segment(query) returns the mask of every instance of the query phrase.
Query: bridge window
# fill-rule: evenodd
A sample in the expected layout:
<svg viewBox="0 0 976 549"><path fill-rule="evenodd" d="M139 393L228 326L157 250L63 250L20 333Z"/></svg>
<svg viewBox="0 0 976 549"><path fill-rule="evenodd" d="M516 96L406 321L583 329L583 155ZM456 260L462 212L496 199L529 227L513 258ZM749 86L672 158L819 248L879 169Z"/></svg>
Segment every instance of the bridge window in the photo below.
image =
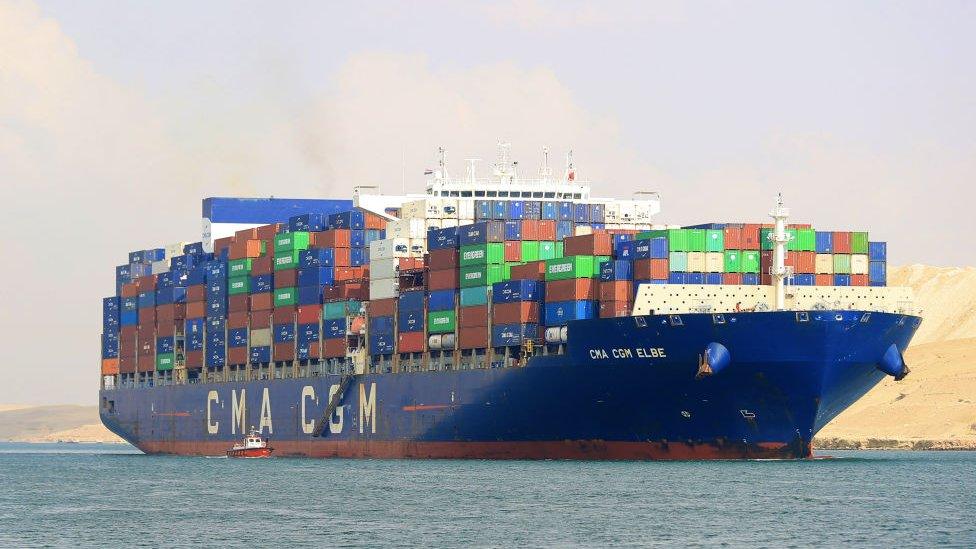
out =
<svg viewBox="0 0 976 549"><path fill-rule="evenodd" d="M484 197L485 195L485 191L474 191L474 196L477 197Z"/></svg>

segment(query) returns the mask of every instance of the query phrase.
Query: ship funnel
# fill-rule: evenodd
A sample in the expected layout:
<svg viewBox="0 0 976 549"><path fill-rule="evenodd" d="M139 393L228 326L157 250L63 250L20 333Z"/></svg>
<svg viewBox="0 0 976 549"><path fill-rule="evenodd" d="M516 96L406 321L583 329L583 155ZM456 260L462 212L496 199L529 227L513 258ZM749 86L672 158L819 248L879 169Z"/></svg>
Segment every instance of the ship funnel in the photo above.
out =
<svg viewBox="0 0 976 549"><path fill-rule="evenodd" d="M731 361L731 356L729 350L722 344L715 342L710 342L706 348L703 354L699 356L699 367L696 375L696 379L701 379L708 376L719 373L727 367Z"/></svg>
<svg viewBox="0 0 976 549"><path fill-rule="evenodd" d="M896 381L900 381L911 372L905 363L901 353L896 345L892 344L886 351L877 366L880 370L889 375L893 376Z"/></svg>

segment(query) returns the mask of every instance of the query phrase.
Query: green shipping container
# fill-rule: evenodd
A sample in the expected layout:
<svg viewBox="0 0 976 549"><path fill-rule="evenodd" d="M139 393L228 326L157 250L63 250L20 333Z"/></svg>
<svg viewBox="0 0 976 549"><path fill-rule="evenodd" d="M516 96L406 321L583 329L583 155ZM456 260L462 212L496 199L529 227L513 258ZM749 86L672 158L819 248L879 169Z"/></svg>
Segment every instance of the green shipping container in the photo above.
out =
<svg viewBox="0 0 976 549"><path fill-rule="evenodd" d="M679 252L670 252L668 260L669 261L668 266L669 270L673 272L687 272L688 268L688 252L681 251Z"/></svg>
<svg viewBox="0 0 976 549"><path fill-rule="evenodd" d="M248 258L233 260L228 261L228 277L236 277L249 274L251 271L252 263L252 259Z"/></svg>
<svg viewBox="0 0 976 549"><path fill-rule="evenodd" d="M538 241L521 241L521 260L524 262L539 261L540 247Z"/></svg>
<svg viewBox="0 0 976 549"><path fill-rule="evenodd" d="M594 270L593 277L596 278L600 278L601 265L602 263L610 260L612 258L609 256L594 256L593 262L594 266Z"/></svg>
<svg viewBox="0 0 976 549"><path fill-rule="evenodd" d="M309 232L298 231L298 232L281 233L275 236L274 243L274 251L276 255L282 252L301 251L309 248Z"/></svg>
<svg viewBox="0 0 976 549"><path fill-rule="evenodd" d="M756 251L745 250L740 252L740 272L745 273L759 273L760 269L760 252Z"/></svg>
<svg viewBox="0 0 976 549"><path fill-rule="evenodd" d="M724 272L729 273L737 273L741 272L742 265L741 256L741 252L738 250L726 250L724 253Z"/></svg>
<svg viewBox="0 0 976 549"><path fill-rule="evenodd" d="M546 261L545 280L565 280L579 278L594 278L594 256L584 256L582 255L565 258L555 258Z"/></svg>
<svg viewBox="0 0 976 549"><path fill-rule="evenodd" d="M851 232L851 250L853 254L869 254L869 241L867 232Z"/></svg>
<svg viewBox="0 0 976 549"><path fill-rule="evenodd" d="M555 258L561 258L565 257L564 248L564 241L557 241L555 244Z"/></svg>
<svg viewBox="0 0 976 549"><path fill-rule="evenodd" d="M466 266L492 264L500 264L504 263L504 243L488 243L486 244L480 244L464 246L460 248L459 266Z"/></svg>
<svg viewBox="0 0 976 549"><path fill-rule="evenodd" d="M691 248L691 239L690 230L686 229L668 229L666 233L668 241L669 250L682 252L693 251ZM656 235L660 232L658 231L647 231Z"/></svg>
<svg viewBox="0 0 976 549"><path fill-rule="evenodd" d="M710 252L721 252L725 250L724 239L724 231L722 230L709 229L705 231L705 251Z"/></svg>
<svg viewBox="0 0 976 549"><path fill-rule="evenodd" d="M551 241L539 241L539 247L538 260L545 260L552 259L556 257L556 243Z"/></svg>
<svg viewBox="0 0 976 549"><path fill-rule="evenodd" d="M637 233L634 238L636 240L641 240L646 239L663 237L664 238L668 238L668 230L649 230Z"/></svg>
<svg viewBox="0 0 976 549"><path fill-rule="evenodd" d="M834 254L833 259L833 270L835 274L851 274L851 254Z"/></svg>
<svg viewBox="0 0 976 549"><path fill-rule="evenodd" d="M287 287L287 288L274 289L273 306L278 307L296 305L297 301L297 293L295 287Z"/></svg>
<svg viewBox="0 0 976 549"><path fill-rule="evenodd" d="M796 229L796 243L797 251L816 251L816 245L815 230L811 229Z"/></svg>
<svg viewBox="0 0 976 549"><path fill-rule="evenodd" d="M462 267L460 270L460 288L468 288L480 286L489 286L494 283L503 281L505 270L505 265L478 265L474 266Z"/></svg>
<svg viewBox="0 0 976 549"><path fill-rule="evenodd" d="M486 305L488 302L488 294L489 287L485 286L476 286L478 287L460 288L460 306L464 307L473 306Z"/></svg>
<svg viewBox="0 0 976 549"><path fill-rule="evenodd" d="M230 278L228 282L228 295L248 294L250 290L250 276L239 276Z"/></svg>
<svg viewBox="0 0 976 549"><path fill-rule="evenodd" d="M361 302L356 300L348 300L346 301L337 301L324 303L323 308L323 318L327 320L338 319L359 314L361 307Z"/></svg>
<svg viewBox="0 0 976 549"><path fill-rule="evenodd" d="M453 333L456 329L456 313L453 311L434 311L428 313L428 318L427 329L428 333Z"/></svg>
<svg viewBox="0 0 976 549"><path fill-rule="evenodd" d="M284 252L280 255L276 254L274 258L274 270L277 271L297 268L299 264L299 251L295 251L291 252Z"/></svg>
<svg viewBox="0 0 976 549"><path fill-rule="evenodd" d="M702 252L706 251L706 230L702 229L688 229L688 251L693 251Z"/></svg>
<svg viewBox="0 0 976 549"><path fill-rule="evenodd" d="M156 354L156 369L159 371L165 371L172 370L174 367L175 357L174 353L166 353L162 354Z"/></svg>

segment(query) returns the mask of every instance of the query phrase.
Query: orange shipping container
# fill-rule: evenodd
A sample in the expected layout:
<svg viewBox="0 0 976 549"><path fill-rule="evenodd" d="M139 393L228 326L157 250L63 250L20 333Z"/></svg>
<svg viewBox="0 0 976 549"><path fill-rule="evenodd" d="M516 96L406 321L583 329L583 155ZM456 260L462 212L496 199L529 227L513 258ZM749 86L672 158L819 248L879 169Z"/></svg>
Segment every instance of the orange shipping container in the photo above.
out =
<svg viewBox="0 0 976 549"><path fill-rule="evenodd" d="M268 309L264 311L255 311L250 314L250 328L254 329L271 328L271 313Z"/></svg>
<svg viewBox="0 0 976 549"><path fill-rule="evenodd" d="M364 229L382 230L386 229L387 220L383 217L374 213L364 211Z"/></svg>
<svg viewBox="0 0 976 549"><path fill-rule="evenodd" d="M272 350L272 359L275 361L290 361L295 359L295 342L287 342L285 343L274 343Z"/></svg>
<svg viewBox="0 0 976 549"><path fill-rule="evenodd" d="M829 274L817 274L815 277L815 286L833 286L833 275Z"/></svg>
<svg viewBox="0 0 976 549"><path fill-rule="evenodd" d="M189 369L198 369L202 368L203 362L203 350L197 350L195 351L190 351L186 353L186 367Z"/></svg>
<svg viewBox="0 0 976 549"><path fill-rule="evenodd" d="M296 307L294 306L277 307L273 311L272 318L274 324L280 324L295 323Z"/></svg>
<svg viewBox="0 0 976 549"><path fill-rule="evenodd" d="M123 356L119 358L119 365L120 373L135 373L136 369L135 368L136 360L134 355L132 356Z"/></svg>
<svg viewBox="0 0 976 549"><path fill-rule="evenodd" d="M346 355L347 343L346 338L331 338L329 339L325 339L323 345L323 355L327 358L343 357Z"/></svg>
<svg viewBox="0 0 976 549"><path fill-rule="evenodd" d="M511 279L516 280L536 280L541 281L545 279L545 261L533 261L520 266L511 266Z"/></svg>
<svg viewBox="0 0 976 549"><path fill-rule="evenodd" d="M227 329L247 328L249 324L249 314L246 312L233 312L228 314L226 325Z"/></svg>
<svg viewBox="0 0 976 549"><path fill-rule="evenodd" d="M251 267L251 276L270 274L273 272L273 255L269 253L264 256L252 260Z"/></svg>
<svg viewBox="0 0 976 549"><path fill-rule="evenodd" d="M633 296L633 287L631 281L622 280L620 281L604 281L600 283L600 294L599 299L602 301L618 301L627 302L631 300Z"/></svg>
<svg viewBox="0 0 976 549"><path fill-rule="evenodd" d="M395 308L397 300L396 298L389 298L385 299L381 299L371 300L368 305L368 313L370 318L389 316L393 316L395 313Z"/></svg>
<svg viewBox="0 0 976 549"><path fill-rule="evenodd" d="M630 303L626 301L600 301L600 318L611 318L628 316L630 315L631 307Z"/></svg>
<svg viewBox="0 0 976 549"><path fill-rule="evenodd" d="M201 318L206 316L206 303L201 301L199 302L190 302L186 304L186 318Z"/></svg>
<svg viewBox="0 0 976 549"><path fill-rule="evenodd" d="M351 240L351 231L348 229L333 229L324 231L311 233L310 238L310 245L315 247L326 248L349 248Z"/></svg>
<svg viewBox="0 0 976 549"><path fill-rule="evenodd" d="M248 347L233 347L226 350L227 365L244 365L248 363Z"/></svg>
<svg viewBox="0 0 976 549"><path fill-rule="evenodd" d="M540 240L538 236L539 232L539 220L531 219L521 220L521 239L524 241L535 241Z"/></svg>
<svg viewBox="0 0 976 549"><path fill-rule="evenodd" d="M851 275L851 286L869 286L869 279L868 275L859 274L857 275Z"/></svg>
<svg viewBox="0 0 976 549"><path fill-rule="evenodd" d="M556 221L552 220L539 220L537 228L537 239L541 241L556 241ZM527 239L526 238L523 233L523 239Z"/></svg>
<svg viewBox="0 0 976 549"><path fill-rule="evenodd" d="M206 285L194 285L192 286L188 286L186 292L186 300L188 303L193 302L206 302Z"/></svg>
<svg viewBox="0 0 976 549"><path fill-rule="evenodd" d="M134 282L128 283L123 283L120 293L121 297L137 297L139 293L138 284Z"/></svg>
<svg viewBox="0 0 976 549"><path fill-rule="evenodd" d="M724 248L728 250L737 250L741 249L742 239L742 229L739 227L725 227L724 232Z"/></svg>
<svg viewBox="0 0 976 549"><path fill-rule="evenodd" d="M446 269L444 270L430 270L428 278L428 284L429 290L435 291L437 290L454 289L458 287L458 269ZM515 269L513 266L513 273Z"/></svg>
<svg viewBox="0 0 976 549"><path fill-rule="evenodd" d="M504 260L507 262L516 262L521 261L521 241L506 241L504 244Z"/></svg>
<svg viewBox="0 0 976 549"><path fill-rule="evenodd" d="M224 250L229 248L233 243L234 237L230 236L232 237L227 237L218 239L214 241L214 252L215 256L219 256Z"/></svg>
<svg viewBox="0 0 976 549"><path fill-rule="evenodd" d="M274 272L274 288L288 288L297 286L297 269L287 269L285 270L279 270Z"/></svg>
<svg viewBox="0 0 976 549"><path fill-rule="evenodd" d="M239 242L243 242L252 239L259 239L258 228L248 228L236 231L234 235L234 239L235 243Z"/></svg>
<svg viewBox="0 0 976 549"><path fill-rule="evenodd" d="M459 307L458 324L460 328L483 327L488 327L489 311L489 305L482 306L477 306Z"/></svg>
<svg viewBox="0 0 976 549"><path fill-rule="evenodd" d="M117 358L111 358L109 359L102 359L101 366L101 371L102 375L116 375L120 373L120 360Z"/></svg>
<svg viewBox="0 0 976 549"><path fill-rule="evenodd" d="M334 271L334 277L335 281L356 280L362 279L368 276L368 271L366 267L336 267Z"/></svg>
<svg viewBox="0 0 976 549"><path fill-rule="evenodd" d="M539 323L539 316L540 306L538 302L513 302L509 303L502 303L493 305L492 320L494 325L505 324Z"/></svg>
<svg viewBox="0 0 976 549"><path fill-rule="evenodd" d="M241 312L245 312L249 310L249 299L247 294L237 294L228 296L228 313Z"/></svg>
<svg viewBox="0 0 976 549"><path fill-rule="evenodd" d="M596 300L598 295L598 280L587 278L579 278L566 280L550 281L546 282L545 297L546 302L570 301L575 300Z"/></svg>
<svg viewBox="0 0 976 549"><path fill-rule="evenodd" d="M478 326L480 327L460 328L458 338L458 347L461 349L467 349L486 348L488 345L488 330L486 326Z"/></svg>
<svg viewBox="0 0 976 549"><path fill-rule="evenodd" d="M318 304L313 304L311 305L299 305L297 311L297 322L300 324L318 323L322 316L322 305Z"/></svg>
<svg viewBox="0 0 976 549"><path fill-rule="evenodd" d="M745 224L741 230L741 234L740 249L745 250L761 250L760 235L760 225L756 224ZM728 246L725 247L729 250Z"/></svg>
<svg viewBox="0 0 976 549"><path fill-rule="evenodd" d="M138 277L136 280L137 287L139 292L148 292L156 290L157 275L148 275L146 276Z"/></svg>
<svg viewBox="0 0 976 549"><path fill-rule="evenodd" d="M273 297L271 292L265 292L263 293L253 294L249 296L250 308L251 311L263 311L272 309L273 303Z"/></svg>
<svg viewBox="0 0 976 549"><path fill-rule="evenodd" d="M596 232L592 234L568 237L563 240L564 244L564 256L590 255L597 256L609 256L613 255L613 246L611 234L604 232Z"/></svg>
<svg viewBox="0 0 976 549"><path fill-rule="evenodd" d="M634 275L634 279L639 280L666 280L668 277L669 264L667 259L642 259L633 261Z"/></svg>
<svg viewBox="0 0 976 549"><path fill-rule="evenodd" d="M417 353L424 352L425 348L425 342L426 334L422 331L416 332L400 332L398 335L397 351L401 353Z"/></svg>
<svg viewBox="0 0 976 549"><path fill-rule="evenodd" d="M743 278L741 273L724 273L722 276L722 283L728 285L741 285Z"/></svg>
<svg viewBox="0 0 976 549"><path fill-rule="evenodd" d="M256 237L261 240L272 241L277 233L279 232L284 225L282 224L271 224L256 228Z"/></svg>
<svg viewBox="0 0 976 549"><path fill-rule="evenodd" d="M164 337L171 336L175 335L176 330L176 326L173 320L158 322L156 328L156 337Z"/></svg>

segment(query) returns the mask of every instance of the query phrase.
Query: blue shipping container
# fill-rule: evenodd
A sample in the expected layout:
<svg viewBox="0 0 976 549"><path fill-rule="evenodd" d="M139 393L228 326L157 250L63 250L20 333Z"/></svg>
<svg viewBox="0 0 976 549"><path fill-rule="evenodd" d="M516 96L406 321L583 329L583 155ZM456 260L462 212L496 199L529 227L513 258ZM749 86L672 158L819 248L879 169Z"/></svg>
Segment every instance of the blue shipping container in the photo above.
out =
<svg viewBox="0 0 976 549"><path fill-rule="evenodd" d="M458 227L450 227L439 229L429 229L427 241L429 250L448 249L458 247L458 238L459 232Z"/></svg>
<svg viewBox="0 0 976 549"><path fill-rule="evenodd" d="M297 276L297 281L299 286L317 286L334 285L334 267L307 267L298 269Z"/></svg>
<svg viewBox="0 0 976 549"><path fill-rule="evenodd" d="M605 223L605 204L590 204L590 221L593 223Z"/></svg>
<svg viewBox="0 0 976 549"><path fill-rule="evenodd" d="M525 218L525 213L524 202L519 200L512 200L507 203L507 213L506 218L510 220L521 220Z"/></svg>
<svg viewBox="0 0 976 549"><path fill-rule="evenodd" d="M328 216L328 227L332 229L365 229L364 213L359 210L351 210L344 212L336 213Z"/></svg>
<svg viewBox="0 0 976 549"><path fill-rule="evenodd" d="M252 347L250 350L250 361L252 364L269 363L271 359L271 346L261 346L259 347Z"/></svg>
<svg viewBox="0 0 976 549"><path fill-rule="evenodd" d="M374 317L370 319L370 335L393 335L394 321L393 316L382 316L380 317Z"/></svg>
<svg viewBox="0 0 976 549"><path fill-rule="evenodd" d="M869 260L873 262L878 261L886 261L887 257L886 250L886 242L869 242Z"/></svg>
<svg viewBox="0 0 976 549"><path fill-rule="evenodd" d="M319 323L306 323L297 325L297 339L300 345L320 340L320 328ZM337 337L344 337L344 333Z"/></svg>
<svg viewBox="0 0 976 549"><path fill-rule="evenodd" d="M535 340L538 336L538 324L501 324L492 327L492 347L519 346L526 340Z"/></svg>
<svg viewBox="0 0 976 549"><path fill-rule="evenodd" d="M369 338L369 351L371 355L382 355L392 353L394 348L395 339L391 332L390 334L371 334Z"/></svg>
<svg viewBox="0 0 976 549"><path fill-rule="evenodd" d="M326 267L333 267L335 262L334 248L311 248L299 252L299 268Z"/></svg>
<svg viewBox="0 0 976 549"><path fill-rule="evenodd" d="M507 205L508 201L497 200L492 202L492 219L502 221L506 219L507 209Z"/></svg>
<svg viewBox="0 0 976 549"><path fill-rule="evenodd" d="M626 260L632 260L636 258L635 248L637 244L636 241L631 240L629 241L617 242L615 245L615 250L614 255L617 259Z"/></svg>
<svg viewBox="0 0 976 549"><path fill-rule="evenodd" d="M429 311L441 311L454 309L455 304L456 290L450 289L446 290L438 290L429 292L428 307Z"/></svg>
<svg viewBox="0 0 976 549"><path fill-rule="evenodd" d="M350 265L355 267L364 265L368 263L368 248L350 248Z"/></svg>
<svg viewBox="0 0 976 549"><path fill-rule="evenodd" d="M669 277L667 282L670 284L684 284L688 283L686 273L680 272L670 272Z"/></svg>
<svg viewBox="0 0 976 549"><path fill-rule="evenodd" d="M347 320L344 316L343 318L327 319L323 321L323 330L324 338L328 339L345 337L347 332Z"/></svg>
<svg viewBox="0 0 976 549"><path fill-rule="evenodd" d="M477 200L474 202L475 214L475 219L479 221L482 220L489 220L492 216L492 201L486 200Z"/></svg>
<svg viewBox="0 0 976 549"><path fill-rule="evenodd" d="M206 326L206 339L208 346L223 346L226 341L225 320L221 318L216 318L214 319L208 319Z"/></svg>
<svg viewBox="0 0 976 549"><path fill-rule="evenodd" d="M246 346L248 342L248 332L247 328L234 328L232 329L228 329L228 333L227 337L228 341L228 347L237 348Z"/></svg>
<svg viewBox="0 0 976 549"><path fill-rule="evenodd" d="M282 343L294 341L295 337L295 324L287 323L289 324L277 324L273 325L273 341L276 343Z"/></svg>
<svg viewBox="0 0 976 549"><path fill-rule="evenodd" d="M527 301L539 301L541 298L539 289L540 285L536 280L509 280L493 284L492 303L507 303Z"/></svg>
<svg viewBox="0 0 976 549"><path fill-rule="evenodd" d="M850 275L842 274L834 274L834 286L850 286L851 278L850 280Z"/></svg>
<svg viewBox="0 0 976 549"><path fill-rule="evenodd" d="M882 261L871 261L869 264L869 281L872 285L883 286L886 284L886 262Z"/></svg>
<svg viewBox="0 0 976 549"><path fill-rule="evenodd" d="M633 266L632 262L623 260L605 261L600 263L600 279L604 281L631 280L633 276Z"/></svg>
<svg viewBox="0 0 976 549"><path fill-rule="evenodd" d="M465 246L477 244L482 244L490 242L503 242L505 238L505 227L504 223L496 221L483 221L476 223L458 227L458 241L461 246Z"/></svg>
<svg viewBox="0 0 976 549"><path fill-rule="evenodd" d="M559 302L551 302L545 304L545 320L547 326L558 326L563 325L573 320L590 319L595 317L598 310L597 302L591 301L561 301Z"/></svg>
<svg viewBox="0 0 976 549"><path fill-rule="evenodd" d="M585 223L587 224L591 222L589 205L582 203L578 203L574 205L574 213L573 220L577 223Z"/></svg>
<svg viewBox="0 0 976 549"><path fill-rule="evenodd" d="M323 287L318 285L313 285L311 286L299 286L297 290L297 305L312 305L322 303Z"/></svg>
<svg viewBox="0 0 976 549"><path fill-rule="evenodd" d="M816 253L825 254L833 253L833 233L828 231L815 231L815 249Z"/></svg>
<svg viewBox="0 0 976 549"><path fill-rule="evenodd" d="M398 330L401 332L411 332L422 331L424 328L424 314L423 310L400 310L398 313Z"/></svg>
<svg viewBox="0 0 976 549"><path fill-rule="evenodd" d="M574 206L573 202L567 201L563 201L558 203L557 218L558 220L567 221L572 221L574 218Z"/></svg>
<svg viewBox="0 0 976 549"><path fill-rule="evenodd" d="M119 341L118 334L111 332L101 334L101 357L105 359L118 358L119 354Z"/></svg>
<svg viewBox="0 0 976 549"><path fill-rule="evenodd" d="M155 306L156 301L156 296L154 290L149 292L142 292L138 294L138 306L141 310L141 308L150 308Z"/></svg>
<svg viewBox="0 0 976 549"><path fill-rule="evenodd" d="M722 273L705 273L705 279L704 283L711 285L718 285L722 284Z"/></svg>
<svg viewBox="0 0 976 549"><path fill-rule="evenodd" d="M760 278L758 273L743 273L742 278L742 285L759 285Z"/></svg>
<svg viewBox="0 0 976 549"><path fill-rule="evenodd" d="M250 287L251 293L265 293L273 290L273 275L269 274L264 275L251 276Z"/></svg>
<svg viewBox="0 0 976 549"><path fill-rule="evenodd" d="M505 221L505 241L518 241L522 240L522 221Z"/></svg>
<svg viewBox="0 0 976 549"><path fill-rule="evenodd" d="M425 292L421 290L419 291L406 291L400 294L398 307L400 311L408 310L415 311L423 311L424 305L424 300Z"/></svg>
<svg viewBox="0 0 976 549"><path fill-rule="evenodd" d="M565 221L561 220L556 222L556 240L561 241L565 239L574 235L574 229L572 221Z"/></svg>
<svg viewBox="0 0 976 549"><path fill-rule="evenodd" d="M294 232L317 232L325 230L328 222L327 215L320 213L307 213L289 218L289 231Z"/></svg>
<svg viewBox="0 0 976 549"><path fill-rule="evenodd" d="M156 301L157 305L163 305L177 303L186 303L186 287L175 286L156 290Z"/></svg>
<svg viewBox="0 0 976 549"><path fill-rule="evenodd" d="M542 204L541 218L545 220L556 220L558 217L558 210L557 203L552 201L543 201Z"/></svg>

